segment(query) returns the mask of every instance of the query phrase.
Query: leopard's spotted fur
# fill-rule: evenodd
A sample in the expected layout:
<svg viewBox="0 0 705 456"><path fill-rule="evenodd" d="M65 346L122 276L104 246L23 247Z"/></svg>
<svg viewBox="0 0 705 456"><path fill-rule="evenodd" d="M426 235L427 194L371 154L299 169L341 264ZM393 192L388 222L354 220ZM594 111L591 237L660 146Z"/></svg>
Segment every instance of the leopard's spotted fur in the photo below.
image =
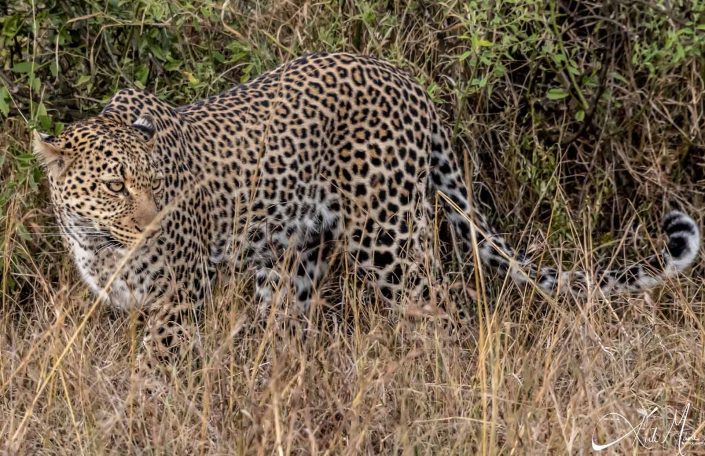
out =
<svg viewBox="0 0 705 456"><path fill-rule="evenodd" d="M138 306L160 315L154 334L168 346L183 335L179 322L183 314L206 297L215 264L226 260L254 271L257 295L263 306L271 302L274 285L285 277L303 311L332 260L346 259L385 298L396 301L403 292L419 298L436 271L431 219L437 192L444 193L448 219L462 245L457 248L467 262L475 245L483 263L509 274L518 284L532 282L548 293L579 290L587 285L588 275L582 272L560 272L553 268L539 269L512 249L473 206L437 112L423 89L404 72L377 59L346 54L320 54L301 57L232 90L177 109L149 94L134 90L118 91L100 115L72 124L58 137L35 139L35 150L46 166L57 215L84 281L109 304L120 307ZM645 289L687 268L695 259L700 243L698 227L688 215L671 211L663 223L669 241L663 252L629 268L598 272L595 286L606 292ZM131 250L120 271L115 269Z"/></svg>

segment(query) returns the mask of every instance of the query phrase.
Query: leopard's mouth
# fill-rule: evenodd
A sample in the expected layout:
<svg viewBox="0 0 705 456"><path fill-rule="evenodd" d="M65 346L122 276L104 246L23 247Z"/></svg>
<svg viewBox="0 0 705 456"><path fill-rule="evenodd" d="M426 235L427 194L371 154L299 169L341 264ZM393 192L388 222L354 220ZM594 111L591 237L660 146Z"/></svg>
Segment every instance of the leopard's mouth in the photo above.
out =
<svg viewBox="0 0 705 456"><path fill-rule="evenodd" d="M110 248L110 247L118 249L122 249L126 248L126 244L109 233L105 233L103 237L104 241L104 247Z"/></svg>
<svg viewBox="0 0 705 456"><path fill-rule="evenodd" d="M129 244L122 239L114 233L110 228L106 227L96 226L95 229L96 234L94 236L97 242L99 250L110 250L125 249Z"/></svg>
<svg viewBox="0 0 705 456"><path fill-rule="evenodd" d="M135 233L117 228L113 228L106 232L105 237L106 242L109 242L112 246L125 249L128 248L135 248L140 245L151 242L160 233L160 229L145 230L145 231Z"/></svg>

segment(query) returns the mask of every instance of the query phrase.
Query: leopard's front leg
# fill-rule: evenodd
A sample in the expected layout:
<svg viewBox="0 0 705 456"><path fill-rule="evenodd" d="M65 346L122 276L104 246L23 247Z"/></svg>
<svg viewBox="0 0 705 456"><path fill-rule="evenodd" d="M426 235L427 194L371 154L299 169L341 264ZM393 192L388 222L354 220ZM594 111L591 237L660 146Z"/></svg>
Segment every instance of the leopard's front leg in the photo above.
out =
<svg viewBox="0 0 705 456"><path fill-rule="evenodd" d="M198 343L194 336L197 332L196 308L190 301L181 299L168 302L149 314L144 330L143 347L144 353L154 359L164 362L179 362L190 356Z"/></svg>
<svg viewBox="0 0 705 456"><path fill-rule="evenodd" d="M199 336L199 324L200 308L204 297L192 293L194 289L190 275L181 273L177 277L186 278L179 286L177 281L171 280L166 292L153 302L143 313L144 324L141 329L142 337L136 362L135 381L142 393L146 392L150 396L166 391L167 386L174 381L174 373L185 369L189 371L200 365L202 353ZM200 280L207 280L207 278L199 274Z"/></svg>

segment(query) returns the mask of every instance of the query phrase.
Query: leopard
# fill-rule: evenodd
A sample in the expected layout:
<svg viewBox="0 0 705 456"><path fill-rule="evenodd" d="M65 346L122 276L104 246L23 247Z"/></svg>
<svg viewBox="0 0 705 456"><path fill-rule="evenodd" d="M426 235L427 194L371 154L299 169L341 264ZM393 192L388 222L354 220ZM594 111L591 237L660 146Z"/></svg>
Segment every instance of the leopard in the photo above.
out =
<svg viewBox="0 0 705 456"><path fill-rule="evenodd" d="M407 71L375 57L344 53L317 53L301 56L232 89L178 108L144 90L123 89L114 94L99 114L72 123L57 135L34 134L33 149L46 174L55 216L82 279L100 302L117 309L140 309L150 320L144 339L169 352L189 338L183 321L213 294L213 279L221 267L248 272L253 288L253 306L264 313L287 295L296 309L305 315L336 264L345 263L344 273L363 281L370 295L384 302L430 299L428 291L443 273L436 236L438 212L447 220L457 265L490 269L521 286L532 286L549 296L581 295L592 290L605 296L649 290L682 273L694 263L700 247L700 229L692 216L674 209L664 216L665 247L625 267L592 271L546 266L511 246L476 204L439 113L427 91Z"/></svg>

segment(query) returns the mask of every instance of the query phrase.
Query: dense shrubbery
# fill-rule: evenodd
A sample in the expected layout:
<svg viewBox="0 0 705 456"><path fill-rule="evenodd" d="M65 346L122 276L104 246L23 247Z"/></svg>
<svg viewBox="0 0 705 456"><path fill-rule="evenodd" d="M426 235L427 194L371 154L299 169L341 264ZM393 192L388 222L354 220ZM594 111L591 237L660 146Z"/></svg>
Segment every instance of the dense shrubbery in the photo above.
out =
<svg viewBox="0 0 705 456"><path fill-rule="evenodd" d="M692 188L702 176L702 56L705 51L705 8L702 2L681 1L662 4L643 2L545 2L541 1L395 2L252 2L128 1L10 2L2 20L0 114L22 119L44 130L59 129L63 123L95 113L112 93L124 86L145 88L176 104L187 103L243 81L303 52L319 50L343 50L380 55L414 72L445 111L460 153L479 154L484 181L513 181L494 204L526 215L537 202L545 203L543 209L561 211L565 202L573 213L589 208L596 215L604 209L619 215L609 222L613 229L624 216L627 199L639 207L665 197L678 183ZM527 207L510 204L528 192Z"/></svg>

